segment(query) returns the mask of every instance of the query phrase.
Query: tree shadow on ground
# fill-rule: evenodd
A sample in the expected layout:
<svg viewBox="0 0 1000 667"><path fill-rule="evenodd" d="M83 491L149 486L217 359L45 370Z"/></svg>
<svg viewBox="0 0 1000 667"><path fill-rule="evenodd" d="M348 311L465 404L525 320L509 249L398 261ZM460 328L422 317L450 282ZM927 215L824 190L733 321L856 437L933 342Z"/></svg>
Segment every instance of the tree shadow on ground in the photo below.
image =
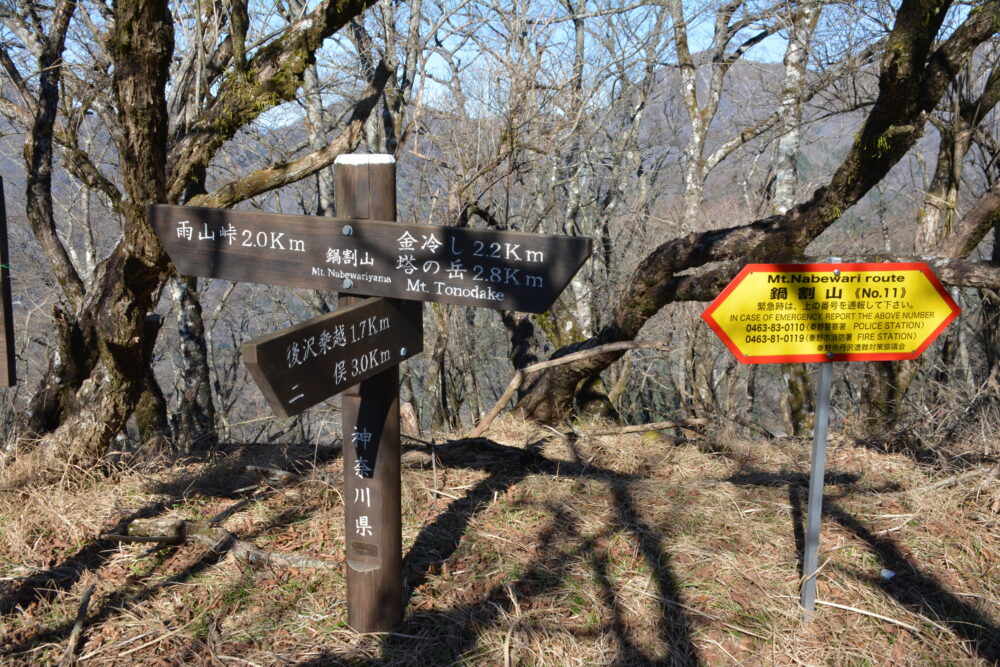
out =
<svg viewBox="0 0 1000 667"><path fill-rule="evenodd" d="M880 567L895 572L896 576L889 580L855 574L856 578L877 588L913 612L936 620L946 625L957 636L967 641L971 649L981 658L995 663L1000 662L1000 628L978 610L960 599L932 575L922 570L914 558L908 555L894 540L874 533L852 514L839 505L831 494L825 494L823 500L823 515L834 521L868 545L880 561ZM808 486L808 476L794 473L771 473L750 468L727 480L736 485L745 486L788 487L800 573L803 569L805 508L804 501ZM849 485L853 476L840 473L827 473L824 478L827 483L843 478ZM896 489L874 489L867 492L878 493Z"/></svg>
<svg viewBox="0 0 1000 667"><path fill-rule="evenodd" d="M517 619L509 632L528 620L521 610L535 599L558 591L565 581L565 563L586 561L592 567L607 621L595 632L611 634L617 647L616 665L655 664L691 665L699 662L688 619L683 612L679 584L671 566L671 557L664 547L665 534L640 516L630 486L645 477L623 474L584 462L574 441L569 444L574 461L552 461L537 453L541 443L532 443L525 449L502 445L486 439L453 441L437 448L442 464L450 467L481 470L490 474L452 503L419 534L404 559L404 577L408 600L416 589L426 583L433 566L444 563L455 553L471 521L490 506L495 497L533 475L594 480L607 483L615 514L605 532L627 534L642 555L656 585L658 605L657 634L670 653L662 659L647 654L631 634L609 572L609 554L593 537L583 538L571 512L550 503L551 522L541 531L533 559L515 580L496 583L479 595L477 600L442 610L410 611L396 633L390 633L382 640L380 661L435 664L472 656L481 633L513 616ZM350 658L332 651L302 664L316 666L341 662ZM570 549L557 546L568 539L574 544ZM415 644L413 637L429 640Z"/></svg>
<svg viewBox="0 0 1000 667"><path fill-rule="evenodd" d="M852 443L883 454L895 454L902 455L923 466L940 470L967 470L972 468L995 464L1000 460L997 456L980 452L956 451L955 442L963 443L968 440L964 438L942 437L929 442L914 433L913 429L901 428L891 432L873 437L857 438L852 439Z"/></svg>
<svg viewBox="0 0 1000 667"><path fill-rule="evenodd" d="M217 498L240 498L238 490L259 479L259 475L247 470L247 466L264 464L289 469L306 469L316 460L317 452L313 446L275 448L262 458L259 445L221 445L206 455L211 463L194 478L152 482L150 493L165 494L171 497L145 506L120 520L108 533L122 533L131 521L155 517L174 504L196 493ZM51 599L60 593L70 590L87 571L98 571L119 548L119 541L100 538L94 539L58 565L20 581L17 586L0 597L0 618L36 602ZM106 621L130 607L147 600L170 586L186 582L227 557L228 549L208 551L181 571L155 584L133 587L125 586L105 598L99 607L88 613L88 625L92 627ZM43 628L0 651L0 657L16 657L44 644L64 641L70 636L73 623L69 621L52 627ZM266 531L289 525L300 517L296 515L279 517L252 535L243 538L250 539ZM177 553L180 547L158 545L149 549L144 555L162 551L167 558ZM318 450L327 461L339 454L339 449L326 448ZM200 458L187 456L187 460L196 461Z"/></svg>
<svg viewBox="0 0 1000 667"><path fill-rule="evenodd" d="M207 462L204 468L194 477L177 476L169 480L158 480L151 483L148 489L150 493L163 494L178 499L184 499L196 494L217 498L232 498L241 497L236 491L261 481L260 473L248 468L271 468L303 473L310 469L314 462L318 465L334 460L342 453L340 447L318 447L306 444L263 445L233 443L220 445L202 457L184 457L193 462Z"/></svg>
<svg viewBox="0 0 1000 667"><path fill-rule="evenodd" d="M99 538L90 541L73 554L51 568L37 572L21 580L0 595L0 618L7 616L35 602L51 599L61 592L71 589L87 571L96 570L103 566L112 555L118 551L118 542ZM127 524L134 520L154 517L163 511L169 504L164 501L150 504L123 518L112 531L117 532L124 529Z"/></svg>

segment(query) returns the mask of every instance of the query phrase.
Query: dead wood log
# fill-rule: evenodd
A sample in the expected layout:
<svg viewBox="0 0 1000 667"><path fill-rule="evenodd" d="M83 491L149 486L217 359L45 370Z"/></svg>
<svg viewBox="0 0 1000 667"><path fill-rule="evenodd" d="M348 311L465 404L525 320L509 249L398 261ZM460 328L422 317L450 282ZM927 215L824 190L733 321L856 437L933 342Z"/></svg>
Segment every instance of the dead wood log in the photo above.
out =
<svg viewBox="0 0 1000 667"><path fill-rule="evenodd" d="M605 436L631 434L678 428L689 430L700 430L709 424L710 420L702 418L685 419L670 421L664 421L608 428L594 429L573 429L565 435L586 436Z"/></svg>
<svg viewBox="0 0 1000 667"><path fill-rule="evenodd" d="M568 355L530 365L516 372L502 395L483 419L465 438L472 439L481 437L520 387L528 374L533 373L607 353L638 349L650 349L669 350L669 340L657 340L655 341L626 341L611 343L573 353Z"/></svg>
<svg viewBox="0 0 1000 667"><path fill-rule="evenodd" d="M249 472L253 472L261 475L262 481L275 488L280 488L314 482L330 485L336 484L342 478L342 473L332 474L322 473L318 471L307 475L303 475L284 470L259 466L249 465L245 469Z"/></svg>
<svg viewBox="0 0 1000 667"><path fill-rule="evenodd" d="M297 554L285 554L265 551L246 541L238 538L231 532L208 521L176 519L136 519L129 524L125 534L111 534L104 537L127 542L157 542L167 544L197 543L208 547L214 551L231 553L237 560L258 567L270 567L278 569L326 569L339 566L334 562Z"/></svg>

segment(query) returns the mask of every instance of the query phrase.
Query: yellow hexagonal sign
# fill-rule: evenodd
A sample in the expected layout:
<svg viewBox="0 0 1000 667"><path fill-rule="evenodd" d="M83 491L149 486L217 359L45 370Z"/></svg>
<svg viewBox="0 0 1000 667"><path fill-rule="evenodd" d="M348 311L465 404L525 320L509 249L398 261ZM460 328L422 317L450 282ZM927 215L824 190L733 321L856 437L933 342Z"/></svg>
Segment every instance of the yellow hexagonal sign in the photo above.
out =
<svg viewBox="0 0 1000 667"><path fill-rule="evenodd" d="M752 264L745 267L703 313L702 317L742 363L899 360L917 358L960 313L960 309L925 263L831 263L827 264Z"/></svg>

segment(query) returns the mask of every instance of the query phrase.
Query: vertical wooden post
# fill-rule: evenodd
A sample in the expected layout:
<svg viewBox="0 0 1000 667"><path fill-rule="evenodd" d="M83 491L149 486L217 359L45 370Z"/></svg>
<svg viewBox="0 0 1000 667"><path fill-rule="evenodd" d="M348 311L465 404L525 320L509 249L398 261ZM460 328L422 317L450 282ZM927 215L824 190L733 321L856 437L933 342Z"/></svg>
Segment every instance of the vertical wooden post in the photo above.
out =
<svg viewBox="0 0 1000 667"><path fill-rule="evenodd" d="M10 279L7 224L5 202L3 190L3 181L0 177L0 300L2 304L0 308L0 326L2 330L0 338L0 386L11 387L16 384L16 362L14 340L12 299Z"/></svg>
<svg viewBox="0 0 1000 667"><path fill-rule="evenodd" d="M391 631L403 620L403 605L400 474L399 367L393 367L349 389L342 394L346 569L348 623L357 632ZM396 221L395 159L388 155L348 155L337 158L335 165L336 210L339 217ZM354 302L354 297L340 295L337 306Z"/></svg>

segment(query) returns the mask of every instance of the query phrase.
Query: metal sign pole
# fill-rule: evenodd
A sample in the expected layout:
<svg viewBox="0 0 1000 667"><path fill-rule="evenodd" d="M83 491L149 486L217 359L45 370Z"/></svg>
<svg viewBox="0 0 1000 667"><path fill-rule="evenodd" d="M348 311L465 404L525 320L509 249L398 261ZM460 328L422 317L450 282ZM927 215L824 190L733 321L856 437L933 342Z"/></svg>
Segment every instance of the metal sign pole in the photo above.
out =
<svg viewBox="0 0 1000 667"><path fill-rule="evenodd" d="M701 315L705 321L742 363L821 362L816 394L817 402L807 513L800 602L807 618L811 617L815 605L826 452L833 367L834 361L877 361L914 359L962 312L925 263L842 263L839 258L829 258L826 264L747 264Z"/></svg>
<svg viewBox="0 0 1000 667"><path fill-rule="evenodd" d="M814 609L816 594L816 580L818 564L818 553L824 484L826 450L832 380L833 362L821 363L817 389L817 401L808 502L807 523L806 527L803 570L803 581L801 591L800 603L810 617Z"/></svg>
<svg viewBox="0 0 1000 667"><path fill-rule="evenodd" d="M819 540L824 486L825 466L833 366L832 359L833 355L828 352L827 357L831 360L821 364L816 393L816 409L812 457L804 550L802 583L800 603L806 613L806 618L811 618L815 605ZM832 263L841 262L839 257L830 257L828 261ZM834 275L840 276L840 270L835 270Z"/></svg>

